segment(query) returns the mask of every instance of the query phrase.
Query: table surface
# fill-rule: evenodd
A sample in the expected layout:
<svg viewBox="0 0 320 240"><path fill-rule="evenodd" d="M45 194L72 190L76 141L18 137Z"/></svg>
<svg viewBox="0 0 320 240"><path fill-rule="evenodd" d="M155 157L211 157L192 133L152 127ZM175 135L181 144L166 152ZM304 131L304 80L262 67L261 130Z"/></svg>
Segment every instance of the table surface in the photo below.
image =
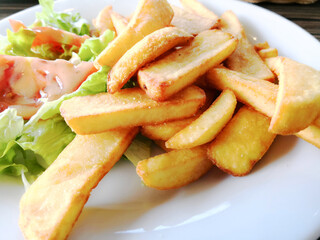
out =
<svg viewBox="0 0 320 240"><path fill-rule="evenodd" d="M316 2L317 3L307 5L295 4L275 4L266 2L257 4L262 7L270 10L277 13L299 25L310 33L320 41L320 1ZM0 19L1 19L14 13L37 4L37 0L0 0Z"/></svg>

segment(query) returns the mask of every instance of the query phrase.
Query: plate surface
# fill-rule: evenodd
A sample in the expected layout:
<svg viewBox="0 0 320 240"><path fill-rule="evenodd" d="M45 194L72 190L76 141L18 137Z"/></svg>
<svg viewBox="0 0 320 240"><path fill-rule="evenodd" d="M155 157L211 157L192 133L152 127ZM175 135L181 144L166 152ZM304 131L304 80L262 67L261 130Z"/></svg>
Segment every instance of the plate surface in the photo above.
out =
<svg viewBox="0 0 320 240"><path fill-rule="evenodd" d="M292 136L277 138L267 154L256 166L249 176L237 178L229 176L215 168L200 180L179 190L159 191L144 187L137 176L134 167L128 162L119 162L94 190L71 234L69 239L140 239L267 239L317 239L320 235L320 150L304 141ZM319 70L320 43L308 33L296 25L273 13L256 6L239 1L203 0L201 1L219 15L229 8L236 13L244 25L248 35L253 42L269 41L270 46L278 48L280 54L309 65ZM19 200L24 191L23 186L16 180L1 176L0 181L0 221L1 239L23 239L17 223L19 214ZM117 0L91 0L64 0L56 2L56 10L75 9L88 19L95 17L99 10L107 4L112 4L115 10L127 16L135 9L137 1ZM35 12L41 9L37 6L15 14L11 18L24 21L27 25L32 23L35 17ZM3 19L0 23L0 34L4 35L9 26L8 19Z"/></svg>

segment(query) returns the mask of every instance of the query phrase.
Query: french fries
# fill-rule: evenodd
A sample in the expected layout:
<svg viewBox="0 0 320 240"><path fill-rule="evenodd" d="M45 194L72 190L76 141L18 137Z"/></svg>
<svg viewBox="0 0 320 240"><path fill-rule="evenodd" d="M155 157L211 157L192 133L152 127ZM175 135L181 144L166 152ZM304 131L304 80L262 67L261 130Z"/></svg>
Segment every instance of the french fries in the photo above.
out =
<svg viewBox="0 0 320 240"><path fill-rule="evenodd" d="M217 21L219 17L213 12L207 8L201 3L196 0L180 0L180 2L183 6L183 7L191 12L200 16L201 16L212 19Z"/></svg>
<svg viewBox="0 0 320 240"><path fill-rule="evenodd" d="M203 145L192 149L184 149L171 151L139 162L136 169L137 173L145 184L150 187L162 190L173 189L181 187L190 183L196 180L206 173L212 166L212 162L208 159L207 154L207 146Z"/></svg>
<svg viewBox="0 0 320 240"><path fill-rule="evenodd" d="M129 22L127 28L103 50L95 60L95 64L97 67L106 65L111 67L120 59L122 55L136 43L146 36L154 31L169 25L172 19L173 15L173 11L170 6L167 0L140 0L138 4L137 8Z"/></svg>
<svg viewBox="0 0 320 240"><path fill-rule="evenodd" d="M271 69L278 75L279 83L279 87L274 114L272 116L270 127L270 131L280 134L292 134L304 129L310 125L320 114L320 72L310 67L287 58L283 57L267 58L266 62Z"/></svg>
<svg viewBox="0 0 320 240"><path fill-rule="evenodd" d="M112 68L108 75L107 83L108 93L114 93L120 90L129 79L143 66L157 57L166 52L172 48L178 45L184 45L193 38L190 34L178 28L174 27L166 27L155 31L145 37L126 52Z"/></svg>
<svg viewBox="0 0 320 240"><path fill-rule="evenodd" d="M115 26L114 28L113 22L111 18L112 7L113 6L109 5L107 6L101 10L96 18L92 20L92 22L95 28L98 32L98 35L102 35L104 31L108 29L114 31L115 31Z"/></svg>
<svg viewBox="0 0 320 240"><path fill-rule="evenodd" d="M141 88L145 90L149 97L158 101L164 101L187 86L195 82L199 76L203 75L208 70L212 67L219 64L233 52L238 42L229 34L216 30L209 30L201 33L194 38L190 45L183 47L139 70L138 75L138 81Z"/></svg>
<svg viewBox="0 0 320 240"><path fill-rule="evenodd" d="M205 144L213 140L231 118L236 107L237 103L236 97L232 91L228 90L224 90L211 106L194 121L186 127L177 133L166 142L166 148L179 149L190 148Z"/></svg>
<svg viewBox="0 0 320 240"><path fill-rule="evenodd" d="M146 186L162 190L179 188L195 181L209 171L214 164L222 170L234 176L243 176L249 174L253 167L264 155L271 145L277 134L294 134L320 148L320 73L316 70L278 55L277 48L271 48L267 42L252 45L246 36L245 30L236 15L231 11L226 11L219 20L217 15L196 0L180 0L185 9L172 6L165 0L140 0L136 10L128 22L126 18L113 11L111 5L104 8L93 22L100 34L108 28L117 32L117 36L95 60L96 67L107 66L112 67L107 78L107 93L72 98L63 102L60 108L61 114L67 123L77 135L51 166L35 181L21 199L19 225L26 239L65 239L76 221L92 190L119 159L126 150L139 130L145 136L151 139L166 152L156 156L142 160L135 156L136 172ZM136 74L139 87L122 89L125 83ZM213 103L213 95L206 94L208 88L223 91ZM244 104L234 115L238 101ZM273 71L278 75L279 85L273 82L275 78ZM218 25L219 29L210 30Z"/></svg>
<svg viewBox="0 0 320 240"><path fill-rule="evenodd" d="M211 144L208 149L208 155L215 165L224 171L235 176L243 176L248 174L256 163L260 160L271 145L276 135L268 131L270 120L271 119L254 110L244 106L237 113Z"/></svg>
<svg viewBox="0 0 320 240"><path fill-rule="evenodd" d="M251 77L244 74L223 68L213 68L206 74L208 84L221 90L229 88L233 91L239 101L249 106L271 118L275 110L277 94L278 90L278 85L271 83L267 81ZM317 124L319 123L319 116L314 122L316 124L311 125L305 129L295 134L295 135L316 146L320 146L320 138L316 137L318 133L320 128Z"/></svg>
<svg viewBox="0 0 320 240"><path fill-rule="evenodd" d="M150 125L146 125L142 126L141 131L142 134L147 137L153 140L163 140L165 141L169 139L184 128L193 122L199 116L196 116L192 117L179 120L166 122L159 124Z"/></svg>
<svg viewBox="0 0 320 240"><path fill-rule="evenodd" d="M238 71L243 73L260 79L264 79L273 82L274 80L274 76L255 50L253 45L249 41L246 36L245 31L242 25L235 14L231 11L227 11L221 16L220 21L221 29L232 34L239 39L239 43L236 49L232 55L227 59L225 63L228 68L232 70Z"/></svg>
<svg viewBox="0 0 320 240"><path fill-rule="evenodd" d="M173 5L171 5L172 8L174 12L174 15L171 24L176 27L180 28L189 33L193 35L196 35L206 30L209 30L213 28L217 25L217 21L213 19L200 16Z"/></svg>
<svg viewBox="0 0 320 240"><path fill-rule="evenodd" d="M89 196L91 191L120 158L138 131L138 128L132 128L98 134L82 136L78 134L75 138L63 151L50 167L34 182L23 196L20 203L20 212L19 225L25 238L29 240L43 239L52 240L61 240L66 239Z"/></svg>
<svg viewBox="0 0 320 240"><path fill-rule="evenodd" d="M195 86L190 86L174 96L169 100L162 102L155 101L149 98L141 88L131 88L125 89L115 94L103 93L95 95L81 97L77 97L64 101L60 108L61 114L69 126L78 134L92 134L115 129L152 124L190 117L197 112L200 107L204 105L206 97L203 90Z"/></svg>
<svg viewBox="0 0 320 240"><path fill-rule="evenodd" d="M117 35L120 35L126 28L128 24L128 20L124 17L118 13L114 11L111 11L110 16L114 27Z"/></svg>

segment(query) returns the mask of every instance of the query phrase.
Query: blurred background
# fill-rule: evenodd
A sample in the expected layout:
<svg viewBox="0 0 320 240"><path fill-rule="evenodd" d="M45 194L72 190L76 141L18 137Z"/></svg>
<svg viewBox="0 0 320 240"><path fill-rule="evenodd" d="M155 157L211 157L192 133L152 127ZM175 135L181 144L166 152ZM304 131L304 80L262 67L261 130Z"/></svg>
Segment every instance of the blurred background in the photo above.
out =
<svg viewBox="0 0 320 240"><path fill-rule="evenodd" d="M294 22L306 30L310 33L320 41L320 1L310 4L301 4L295 3L281 4L271 3L266 1L260 0L248 0L246 1L259 2L261 3L254 3L257 5L270 10L277 13L290 20ZM0 0L0 19L19 11L37 4L39 0ZM294 0L300 2L310 2L316 0ZM293 1L291 0L272 0L275 1Z"/></svg>

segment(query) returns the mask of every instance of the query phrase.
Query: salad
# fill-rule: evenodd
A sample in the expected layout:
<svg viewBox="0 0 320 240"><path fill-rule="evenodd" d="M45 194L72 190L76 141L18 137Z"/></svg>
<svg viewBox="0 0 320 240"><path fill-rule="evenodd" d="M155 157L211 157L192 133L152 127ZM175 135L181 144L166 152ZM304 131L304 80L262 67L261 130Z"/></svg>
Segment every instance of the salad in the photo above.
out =
<svg viewBox="0 0 320 240"><path fill-rule="evenodd" d="M17 177L21 176L26 184L32 182L56 159L59 154L73 139L75 135L60 115L59 108L62 102L75 96L81 96L94 94L106 91L106 78L110 67L104 66L98 70L93 66L93 61L97 56L116 35L112 30L106 30L101 34L97 34L87 21L77 13L69 12L54 12L54 0L38 0L43 10L37 13L35 22L29 26L25 26L22 22L10 18L10 24L12 28L7 30L7 36L0 36L0 120L0 174L12 175ZM150 142L139 135L127 152L130 159L137 162L136 156L130 149L142 148L143 158L150 154ZM133 87L135 83L131 81L124 87Z"/></svg>

